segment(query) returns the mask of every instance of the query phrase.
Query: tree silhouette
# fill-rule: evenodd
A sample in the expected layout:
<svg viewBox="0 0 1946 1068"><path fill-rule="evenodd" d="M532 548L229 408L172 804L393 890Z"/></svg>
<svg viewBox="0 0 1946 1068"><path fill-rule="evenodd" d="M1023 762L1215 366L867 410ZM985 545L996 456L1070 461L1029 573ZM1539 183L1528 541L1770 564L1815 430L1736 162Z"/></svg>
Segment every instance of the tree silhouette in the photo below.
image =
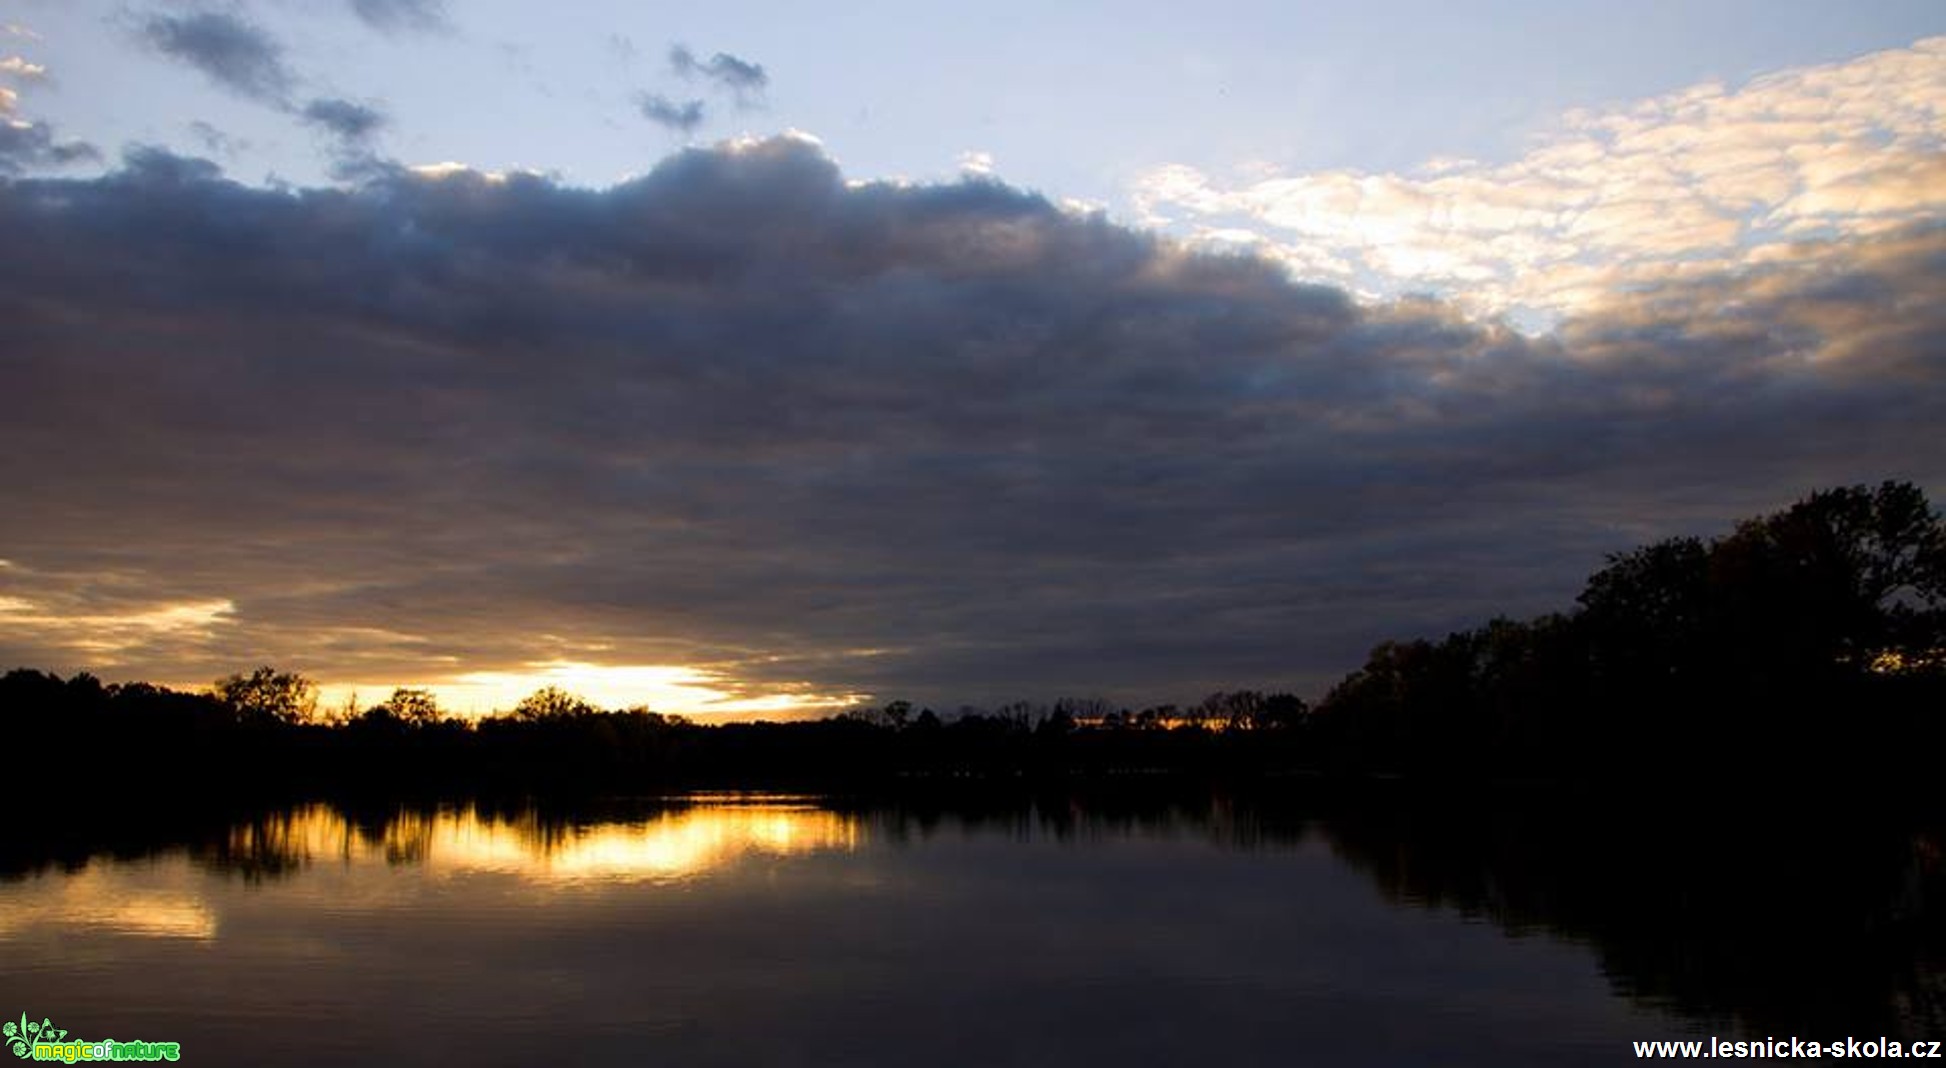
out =
<svg viewBox="0 0 1946 1068"><path fill-rule="evenodd" d="M439 722L443 715L433 694L428 690L412 688L398 688L374 711L382 711L385 715L409 726L428 726Z"/></svg>
<svg viewBox="0 0 1946 1068"><path fill-rule="evenodd" d="M218 680L212 686L212 694L245 722L276 722L295 724L311 719L317 709L317 686L313 681L298 673L280 672L269 666L261 666L248 675L234 674Z"/></svg>
<svg viewBox="0 0 1946 1068"><path fill-rule="evenodd" d="M610 712L553 685L532 693L510 711L478 721L443 718L431 692L403 687L357 717L318 719L316 686L303 675L265 667L219 680L204 694L20 669L0 676L0 744L14 754L75 750L170 766L212 790L338 787L585 790L720 786L878 786L919 779L990 781L1141 774L1243 777L1294 772L1649 783L1747 778L1803 768L1850 781L1930 781L1924 762L1946 738L1946 525L1915 486L1891 482L1821 491L1778 513L1747 520L1721 538L1678 537L1611 556L1588 581L1575 611L1526 621L1499 619L1437 639L1383 642L1313 708L1293 695L1226 689L1188 706L1155 705L1134 713L1103 700L1020 702L943 717L900 699L819 722L700 725L638 709ZM60 764L30 761L0 788L23 797L58 780Z"/></svg>
<svg viewBox="0 0 1946 1068"><path fill-rule="evenodd" d="M593 705L581 697L555 686L546 686L522 699L513 710L512 715L516 720L531 722L562 720L593 715L598 711Z"/></svg>
<svg viewBox="0 0 1946 1068"><path fill-rule="evenodd" d="M1940 734L1936 714L1946 683L1946 525L1911 484L1890 482L1818 492L1782 512L1745 521L1720 539L1674 538L1611 556L1579 595L1579 612L1522 623L1502 620L1440 640L1384 643L1326 696L1313 720L1312 740L1334 763L1452 771L1470 764L1503 771L1639 773L1646 769L1720 773L1727 760L1760 765L1821 754L1823 767L1863 765Z"/></svg>
<svg viewBox="0 0 1946 1068"><path fill-rule="evenodd" d="M1946 529L1916 486L1888 481L1873 491L1861 486L1819 492L1780 514L1744 522L1712 551L1712 577L1733 627L1765 648L1746 651L1766 662L1789 658L1826 668L1866 666L1887 652L1902 660L1929 656L1946 641Z"/></svg>

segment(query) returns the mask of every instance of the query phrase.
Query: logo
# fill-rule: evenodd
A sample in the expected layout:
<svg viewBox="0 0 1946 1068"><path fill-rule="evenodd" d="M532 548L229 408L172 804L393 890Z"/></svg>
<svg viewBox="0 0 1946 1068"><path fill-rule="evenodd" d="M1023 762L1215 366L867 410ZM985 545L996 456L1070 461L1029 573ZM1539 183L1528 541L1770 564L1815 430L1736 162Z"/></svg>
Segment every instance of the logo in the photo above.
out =
<svg viewBox="0 0 1946 1068"><path fill-rule="evenodd" d="M0 1026L0 1039L17 1058L73 1064L80 1062L111 1061L177 1061L180 1056L180 1042L119 1041L108 1039L92 1041L68 1041L68 1030L53 1027L49 1018L34 1023L23 1013L18 1021L9 1021Z"/></svg>
<svg viewBox="0 0 1946 1068"><path fill-rule="evenodd" d="M33 1044L37 1041L55 1042L66 1037L68 1031L52 1028L51 1020L45 1019L37 1023L29 1022L23 1013L18 1023L8 1021L0 1029L11 1051L19 1058L25 1059L33 1057Z"/></svg>

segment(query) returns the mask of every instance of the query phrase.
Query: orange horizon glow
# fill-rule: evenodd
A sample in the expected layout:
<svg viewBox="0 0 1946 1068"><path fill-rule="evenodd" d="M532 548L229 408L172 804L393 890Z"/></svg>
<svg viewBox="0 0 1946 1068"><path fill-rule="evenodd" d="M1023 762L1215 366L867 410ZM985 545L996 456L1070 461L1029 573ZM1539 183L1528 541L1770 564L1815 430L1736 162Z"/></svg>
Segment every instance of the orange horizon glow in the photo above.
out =
<svg viewBox="0 0 1946 1068"><path fill-rule="evenodd" d="M869 702L870 693L820 693L797 689L751 694L724 673L680 665L609 665L558 659L531 663L520 671L476 671L414 684L332 681L319 684L319 709L329 711L341 710L355 703L360 710L379 704L399 686L431 692L445 713L471 719L512 710L524 698L543 688L556 687L607 710L644 707L659 713L726 721L772 718L803 718L834 713Z"/></svg>

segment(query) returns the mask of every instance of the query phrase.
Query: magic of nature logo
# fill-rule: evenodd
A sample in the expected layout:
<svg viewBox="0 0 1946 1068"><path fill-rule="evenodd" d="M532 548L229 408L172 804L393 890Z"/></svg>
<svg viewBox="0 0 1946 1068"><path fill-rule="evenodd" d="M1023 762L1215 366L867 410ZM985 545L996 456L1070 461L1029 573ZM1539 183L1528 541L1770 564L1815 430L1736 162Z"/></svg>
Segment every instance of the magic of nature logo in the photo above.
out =
<svg viewBox="0 0 1946 1068"><path fill-rule="evenodd" d="M122 1041L107 1039L88 1041L68 1039L69 1030L54 1027L50 1018L32 1022L24 1012L18 1020L0 1024L0 1039L17 1058L41 1061L53 1061L69 1064L99 1061L178 1061L182 1048L178 1042Z"/></svg>

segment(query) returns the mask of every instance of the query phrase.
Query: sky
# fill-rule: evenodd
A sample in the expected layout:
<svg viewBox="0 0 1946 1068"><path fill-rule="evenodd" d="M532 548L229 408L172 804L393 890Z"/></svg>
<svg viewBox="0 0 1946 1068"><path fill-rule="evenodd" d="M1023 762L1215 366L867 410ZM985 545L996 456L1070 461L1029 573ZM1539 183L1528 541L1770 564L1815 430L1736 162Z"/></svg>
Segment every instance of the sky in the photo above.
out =
<svg viewBox="0 0 1946 1068"><path fill-rule="evenodd" d="M556 12L505 0L0 0L0 478L0 663L192 686L266 662L320 679L331 702L425 685L460 712L505 707L541 684L698 717L815 714L901 696L940 707L1075 695L1148 705L1242 686L1319 695L1378 642L1566 607L1606 554L1670 534L1709 533L1829 486L1901 478L1946 495L1946 7L1923 3L985 4L975 13L853 5L573 3Z"/></svg>

